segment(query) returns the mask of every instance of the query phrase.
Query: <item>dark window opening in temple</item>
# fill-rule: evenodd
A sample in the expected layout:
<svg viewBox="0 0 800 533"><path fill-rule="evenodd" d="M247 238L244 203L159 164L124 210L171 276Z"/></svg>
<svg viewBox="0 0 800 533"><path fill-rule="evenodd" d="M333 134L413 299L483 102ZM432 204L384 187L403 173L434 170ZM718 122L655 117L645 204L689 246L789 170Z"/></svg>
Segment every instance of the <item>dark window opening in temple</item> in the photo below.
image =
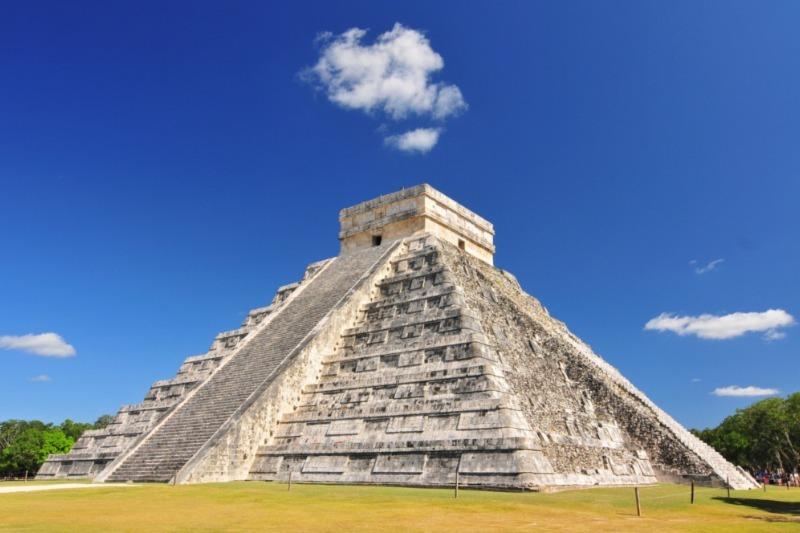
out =
<svg viewBox="0 0 800 533"><path fill-rule="evenodd" d="M382 235L373 235L372 238L372 245L375 246L380 246L382 242Z"/></svg>

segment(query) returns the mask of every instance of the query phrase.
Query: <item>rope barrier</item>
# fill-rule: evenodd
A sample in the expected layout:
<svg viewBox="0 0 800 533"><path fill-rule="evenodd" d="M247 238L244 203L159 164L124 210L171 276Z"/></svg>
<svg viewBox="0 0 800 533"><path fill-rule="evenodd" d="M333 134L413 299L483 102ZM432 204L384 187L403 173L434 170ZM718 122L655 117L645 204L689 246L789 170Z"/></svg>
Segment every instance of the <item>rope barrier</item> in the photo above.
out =
<svg viewBox="0 0 800 533"><path fill-rule="evenodd" d="M658 496L648 497L646 494L647 489L642 489L641 501L644 503L651 501L661 500L671 498L678 498L676 497L685 498L690 497L690 490L682 491ZM707 487L696 487L695 490L698 496L702 492L708 493L714 491L723 490L725 489L718 489Z"/></svg>
<svg viewBox="0 0 800 533"><path fill-rule="evenodd" d="M681 493L677 493L665 495L654 497L642 497L643 501L650 501L657 500L679 496L685 498L686 496L686 492L679 492Z"/></svg>

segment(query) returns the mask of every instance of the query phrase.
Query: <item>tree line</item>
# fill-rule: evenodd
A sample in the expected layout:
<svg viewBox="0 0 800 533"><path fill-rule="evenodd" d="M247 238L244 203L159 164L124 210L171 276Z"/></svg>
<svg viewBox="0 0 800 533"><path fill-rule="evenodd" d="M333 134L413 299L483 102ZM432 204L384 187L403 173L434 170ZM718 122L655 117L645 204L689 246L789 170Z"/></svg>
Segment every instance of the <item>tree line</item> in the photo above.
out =
<svg viewBox="0 0 800 533"><path fill-rule="evenodd" d="M759 401L745 408L739 409L716 427L691 431L697 436L712 446L728 460L751 471L796 472L800 466L800 391L785 398L777 397Z"/></svg>
<svg viewBox="0 0 800 533"><path fill-rule="evenodd" d="M31 476L35 474L50 454L63 454L69 452L74 444L83 432L88 429L100 429L107 426L114 418L109 415L102 415L93 423L86 423L76 422L68 419L57 425L36 420L29 421L12 419L0 422L0 477L23 477L26 472Z"/></svg>

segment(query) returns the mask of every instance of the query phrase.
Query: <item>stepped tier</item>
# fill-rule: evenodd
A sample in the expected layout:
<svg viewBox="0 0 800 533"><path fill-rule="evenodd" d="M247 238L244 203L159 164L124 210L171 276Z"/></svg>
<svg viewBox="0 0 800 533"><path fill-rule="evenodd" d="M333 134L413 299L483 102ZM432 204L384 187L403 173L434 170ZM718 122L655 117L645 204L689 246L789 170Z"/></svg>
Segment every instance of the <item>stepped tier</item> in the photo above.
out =
<svg viewBox="0 0 800 533"><path fill-rule="evenodd" d="M187 357L174 377L154 382L141 403L122 406L109 426L103 429L85 431L68 454L50 455L38 473L37 478L42 479L72 477L93 477L129 448L143 435L151 429L192 390L211 376L217 368L241 346L240 342L259 329L263 322L279 309L294 291L314 277L330 260L309 264L300 282L282 286L278 289L269 305L251 310L240 328L217 335L209 351L204 354Z"/></svg>
<svg viewBox="0 0 800 533"><path fill-rule="evenodd" d="M386 251L382 248L367 250L334 260L307 282L307 286L295 295L283 298L275 303L284 305L267 327L253 334L253 338L167 416L135 447L109 467L105 478L112 481L168 481L201 451L251 396L265 386L287 357L295 350L331 309L335 306ZM221 335L224 340L248 335L240 329ZM280 296L297 287L281 287Z"/></svg>
<svg viewBox="0 0 800 533"><path fill-rule="evenodd" d="M514 277L430 235L405 241L405 249L392 260L388 275L376 283L372 299L362 305L355 323L341 331L333 350L324 356L317 381L305 385L293 411L284 413L264 445L259 447L248 478L257 480L293 480L299 482L450 485L457 475L464 486L538 489L542 487L645 484L678 477L714 484L727 479L740 488L752 487L752 481L678 425L598 357L550 316L536 300L522 292Z"/></svg>
<svg viewBox="0 0 800 533"><path fill-rule="evenodd" d="M660 481L687 480L742 489L757 487L755 481L677 423L524 292L512 274L494 267L494 227L485 220L425 184L384 196L341 211L341 254L335 259L310 265L299 283L280 287L270 305L251 310L240 328L218 334L208 353L187 358L174 377L155 382L142 403L124 406L108 429L86 432L69 455L49 457L39 477L94 476L96 481L172 481L179 483L238 480L293 480L298 482L359 483L442 486L459 481L464 486L535 490L574 486L650 484Z"/></svg>
<svg viewBox="0 0 800 533"><path fill-rule="evenodd" d="M506 375L510 390L521 402L523 414L532 428L544 436L544 453L556 470L573 477L576 470L587 472L598 471L603 474L607 461L597 454L583 455L576 443L595 439L621 443L640 460L626 465L628 469L637 469L637 462L646 470L644 461L660 481L691 479L708 484L722 485L728 479L733 487L743 489L757 487L756 483L747 473L732 465L661 410L619 373L568 330L564 324L552 318L537 300L523 292L513 276L444 245L443 256L459 286L464 288L467 304L478 314L487 337L497 348L505 365L515 370ZM626 468L610 456L613 472Z"/></svg>
<svg viewBox="0 0 800 533"><path fill-rule="evenodd" d="M532 488L557 484L632 483L651 483L656 480L643 451L630 451L614 438L612 423L602 436L581 438L568 435L548 435L531 427L505 376L512 371L484 331L480 315L467 305L467 296L441 255L443 246L434 236L408 240L402 253L392 260L389 275L377 282L373 300L363 305L356 323L342 332L336 349L325 357L318 381L303 388L303 397L294 411L283 416L269 441L258 449L249 479L287 479L290 471L296 481L441 485L452 484L457 470L464 485L515 488ZM559 444L581 448L595 459L592 471L557 472L544 449Z"/></svg>

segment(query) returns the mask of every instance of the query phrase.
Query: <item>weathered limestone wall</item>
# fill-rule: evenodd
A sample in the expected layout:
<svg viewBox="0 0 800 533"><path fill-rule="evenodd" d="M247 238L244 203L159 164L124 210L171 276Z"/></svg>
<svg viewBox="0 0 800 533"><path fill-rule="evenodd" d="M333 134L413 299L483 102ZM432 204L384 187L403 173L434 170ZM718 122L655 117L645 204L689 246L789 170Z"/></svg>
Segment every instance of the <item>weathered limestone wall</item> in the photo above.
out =
<svg viewBox="0 0 800 533"><path fill-rule="evenodd" d="M123 408L108 431L88 432L70 455L50 457L40 476L92 475L105 465L97 480L173 481L191 483L248 479L335 483L368 483L437 486L452 484L457 476L464 486L523 489L575 486L643 484L689 478L710 484L729 479L733 488L751 488L755 482L678 424L521 289L513 275L493 267L493 225L425 184L341 210L341 255L335 260L310 265L301 283L281 287L270 306L252 310L241 328L219 334L208 353L186 359L175 378L155 382L144 402Z"/></svg>
<svg viewBox="0 0 800 533"><path fill-rule="evenodd" d="M519 404L522 416L538 437L545 457L553 467L553 475L536 481L547 486L643 484L656 482L645 451L624 440L615 420L602 410L596 408L586 389L565 375L562 359L540 346L543 335L539 327L518 310L510 298L522 294L513 278L462 253L448 244L442 243L442 256L457 284L463 289L467 304L479 317L489 343L495 347L511 394Z"/></svg>
<svg viewBox="0 0 800 533"><path fill-rule="evenodd" d="M463 251L478 258L492 266L493 260L494 246L489 244L484 240L479 240L474 233L457 233L451 230L452 226L442 223L439 218L431 217L426 217L424 227L425 232L434 236L457 247L461 246Z"/></svg>
<svg viewBox="0 0 800 533"><path fill-rule="evenodd" d="M318 378L322 369L322 357L333 349L339 339L339 333L353 321L361 305L369 299L376 278L384 276L390 264L389 259L399 249L396 243L385 245L386 251L378 261L343 299L308 335L308 342L287 357L274 378L270 380L265 388L257 391L197 454L181 469L176 478L178 483L195 483L246 479L258 447L274 433L280 416L290 412L297 406L303 388Z"/></svg>
<svg viewBox="0 0 800 533"><path fill-rule="evenodd" d="M387 242L397 240L424 231L425 227L425 221L422 217L404 218L399 216L396 220L390 221L383 219L379 228L372 230L368 230L360 229L341 241L341 253L345 254L373 246L372 242L373 236L379 235Z"/></svg>
<svg viewBox="0 0 800 533"><path fill-rule="evenodd" d="M304 389L300 406L281 418L277 431L258 452L250 473L250 479L286 479L291 473L297 482L406 484L431 486L452 484L457 470L463 486L527 489L596 484L612 485L653 483L657 480L643 451L629 449L612 420L600 423L592 413L584 417L590 422L564 417L565 407L577 409L586 402L572 392L557 362L529 356L526 331L513 332L513 340L502 336L496 322L509 320L506 310L484 304L480 285L454 271L453 258L470 257L473 262L484 263L426 233L407 239L408 249L395 260L391 274L378 282L379 292L364 308L352 327L341 331L342 341L323 361L323 373ZM535 389L548 401L546 412L559 419L553 427L532 427L530 393ZM599 429L595 435L577 433L578 422ZM524 352L522 358L513 358L514 350ZM558 385L547 389L547 379Z"/></svg>
<svg viewBox="0 0 800 533"><path fill-rule="evenodd" d="M494 367L495 355L488 346L476 320L463 305L463 298L439 261L434 237L427 235L406 239L406 250L392 261L392 270L375 284L374 295L351 326L339 332L340 340L323 361L323 374L303 390L304 397L298 409L282 417L277 431L260 450L251 470L251 479L285 479L292 473L294 481L307 482L424 485L451 485L459 468L463 485L516 488L529 477L553 472L536 447L536 440L518 414L518 408L506 392L499 370Z"/></svg>
<svg viewBox="0 0 800 533"><path fill-rule="evenodd" d="M340 211L340 238L342 254L373 245L372 238L379 235L386 239L396 239L424 232L430 233L456 246L486 262L492 264L495 248L493 243L494 229L491 223L426 184L388 194Z"/></svg>
<svg viewBox="0 0 800 533"><path fill-rule="evenodd" d="M584 379L595 395L608 405L609 409L625 428L629 437L651 453L653 466L660 480L665 482L692 479L714 486L721 486L729 482L733 489L756 489L758 484L746 471L728 462L713 448L693 435L656 405L609 364L591 351L589 347L570 333L562 323L556 321L565 334L563 338L572 349L571 353L577 353L583 356L584 363L574 365L567 371L573 373L576 379Z"/></svg>
<svg viewBox="0 0 800 533"><path fill-rule="evenodd" d="M516 395L521 399L526 417L534 429L542 433L546 455L558 472L568 474L577 481L594 476L604 477L606 472L656 475L665 480L692 478L710 484L719 484L728 477L735 488L752 488L756 486L752 478L726 461L714 450L692 435L654 404L615 369L567 330L563 323L553 320L537 300L524 293L512 275L484 264L445 246L445 256L460 283L465 286L469 304L479 311L488 335L496 344L506 363L516 369L507 378Z"/></svg>

